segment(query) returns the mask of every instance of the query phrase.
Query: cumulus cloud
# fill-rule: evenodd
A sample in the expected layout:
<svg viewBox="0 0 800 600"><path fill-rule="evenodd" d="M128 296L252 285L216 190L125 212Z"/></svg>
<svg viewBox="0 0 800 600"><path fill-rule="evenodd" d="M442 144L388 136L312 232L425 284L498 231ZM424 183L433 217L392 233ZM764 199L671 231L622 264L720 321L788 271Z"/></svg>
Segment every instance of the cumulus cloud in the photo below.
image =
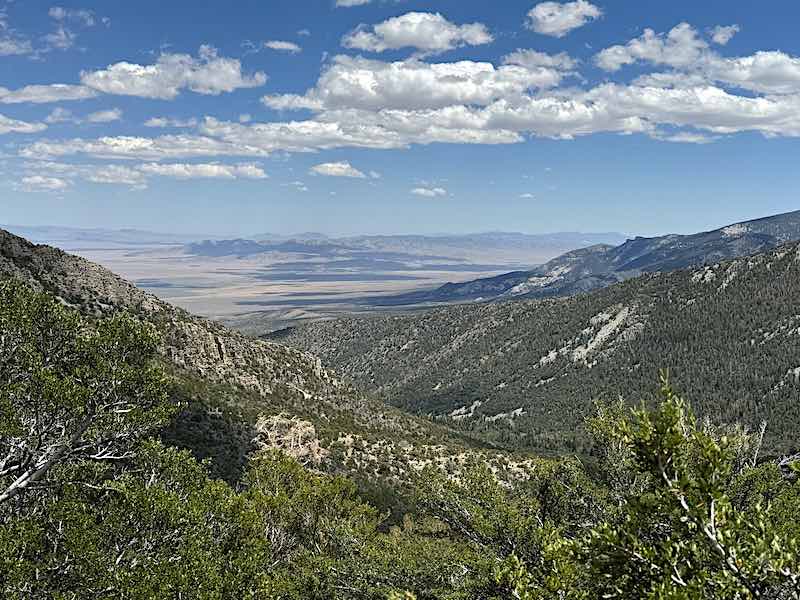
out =
<svg viewBox="0 0 800 600"><path fill-rule="evenodd" d="M514 52L504 57L503 60L504 64L509 64L518 65L533 70L542 67L561 70L568 71L576 67L577 61L564 52L553 55L529 49L519 49Z"/></svg>
<svg viewBox="0 0 800 600"><path fill-rule="evenodd" d="M411 194L423 197L430 198L435 198L447 196L448 192L444 188L438 187L419 187L411 190Z"/></svg>
<svg viewBox="0 0 800 600"><path fill-rule="evenodd" d="M374 52L407 48L412 48L427 53L438 53L468 45L473 46L491 43L494 39L484 24L478 23L457 26L438 13L409 12L403 15L391 18L370 28L363 24L342 39L342 45L348 48Z"/></svg>
<svg viewBox="0 0 800 600"><path fill-rule="evenodd" d="M53 50L67 50L75 46L77 36L69 26L92 27L97 24L97 19L93 11L86 9L68 9L58 6L54 6L49 9L48 14L55 22L55 27L52 32L42 37L45 46L38 52L47 52ZM101 18L102 23L107 23L109 19Z"/></svg>
<svg viewBox="0 0 800 600"><path fill-rule="evenodd" d="M447 63L429 63L413 60L387 62L338 55L321 76L315 87L304 95L265 96L262 101L268 106L277 109L309 109L313 110L351 108L370 110L402 110L442 108L454 105L486 105L500 98L520 95L531 89L554 87L564 78L564 70L536 65L526 66L510 58L509 64L498 67L488 62L463 61Z"/></svg>
<svg viewBox="0 0 800 600"><path fill-rule="evenodd" d="M22 38L11 36L7 34L0 38L0 56L9 56L29 54L33 52L33 47L30 41Z"/></svg>
<svg viewBox="0 0 800 600"><path fill-rule="evenodd" d="M258 72L251 75L243 74L239 59L220 57L216 49L209 46L201 46L198 57L193 57L187 54L162 54L155 64L143 65L121 62L109 66L103 70L81 73L81 81L84 86L103 93L170 100L178 96L181 90L188 89L196 93L208 95L216 95L242 88L260 87L268 80L264 73Z"/></svg>
<svg viewBox="0 0 800 600"><path fill-rule="evenodd" d="M18 190L26 192L57 192L62 191L68 188L70 184L67 180L55 177L49 177L37 175L23 177L20 182L16 187Z"/></svg>
<svg viewBox="0 0 800 600"><path fill-rule="evenodd" d="M747 90L761 93L774 94L795 94L800 93L800 58L790 56L780 51L760 51L750 56L731 58L722 58L715 55L708 58L701 71L710 79Z"/></svg>
<svg viewBox="0 0 800 600"><path fill-rule="evenodd" d="M52 32L42 37L46 44L46 49L68 50L74 46L76 38L75 34L64 26L60 25Z"/></svg>
<svg viewBox="0 0 800 600"><path fill-rule="evenodd" d="M61 22L69 20L76 21L87 27L93 27L96 23L96 19L93 11L86 9L66 9L62 7L54 6L49 9L48 13L50 17L57 21Z"/></svg>
<svg viewBox="0 0 800 600"><path fill-rule="evenodd" d="M761 51L749 56L726 58L713 51L697 30L687 23L681 23L665 34L658 34L648 29L639 37L625 44L606 48L596 55L595 62L606 71L616 71L624 66L640 62L674 68L674 72L663 74L656 73L643 76L638 80L652 84L659 82L673 86L697 85L701 82L722 84L764 94L787 94L800 93L800 59L779 51Z"/></svg>
<svg viewBox="0 0 800 600"><path fill-rule="evenodd" d="M710 136L705 134L693 132L679 132L674 134L654 134L653 137L660 140L674 143L695 144L702 145L711 143L717 139L717 136Z"/></svg>
<svg viewBox="0 0 800 600"><path fill-rule="evenodd" d="M303 50L300 46L292 42L287 41L275 40L271 40L264 43L265 47L276 51L285 52L292 54L300 53Z"/></svg>
<svg viewBox="0 0 800 600"><path fill-rule="evenodd" d="M5 56L24 55L33 53L34 49L32 43L26 38L17 33L9 24L6 12L4 8L0 8L0 56Z"/></svg>
<svg viewBox="0 0 800 600"><path fill-rule="evenodd" d="M151 177L161 177L185 180L206 178L228 180L246 179L259 180L268 177L262 168L256 164L248 163L230 165L218 163L155 163L147 162L134 165L100 164L85 165L50 161L34 160L25 164L25 176L40 182L37 187L44 187L52 178L65 182L61 189L74 185L79 180L97 184L125 185L134 189L147 189Z"/></svg>
<svg viewBox="0 0 800 600"><path fill-rule="evenodd" d="M600 8L585 0L578 0L573 2L561 3L548 1L537 4L534 8L529 11L526 26L536 32L542 34L560 38L566 35L573 30L582 27L590 21L597 19L603 14Z"/></svg>
<svg viewBox="0 0 800 600"><path fill-rule="evenodd" d="M0 87L0 103L8 104L23 103L51 103L55 102L81 100L95 97L99 94L90 88L80 85L58 84L49 84L47 85L30 85L14 90Z"/></svg>
<svg viewBox="0 0 800 600"><path fill-rule="evenodd" d="M268 177L262 168L252 164L230 165L215 163L198 164L176 163L169 164L151 163L139 166L140 171L147 174L182 179L207 178L236 179L240 178L251 179L264 179Z"/></svg>
<svg viewBox="0 0 800 600"><path fill-rule="evenodd" d="M617 45L604 49L595 57L595 61L598 66L607 71L616 71L626 65L630 65L639 62L647 62L658 65L667 65L673 67L686 67L696 63L708 48L708 44L698 36L697 31L686 22L679 24L666 34L658 34L651 29L645 29L644 33L639 37L630 41L625 45Z"/></svg>
<svg viewBox="0 0 800 600"><path fill-rule="evenodd" d="M740 31L740 25L731 25L729 26L716 26L711 31L712 40L717 44L722 46L727 45L732 38Z"/></svg>
<svg viewBox="0 0 800 600"><path fill-rule="evenodd" d="M195 130L175 135L139 136L108 136L92 139L41 140L21 147L21 156L52 158L77 155L134 161L184 161L228 158L261 158L277 153L315 152L341 148L400 149L417 144L511 144L533 137L567 139L599 133L642 134L665 142L706 143L724 135L753 130L768 136L800 136L800 59L781 52L760 52L744 57L722 57L711 45L711 31L701 34L684 22L666 33L647 31L629 42L601 51L595 60L612 71L631 64L664 68L638 76L629 83L605 83L591 87L561 87L562 82L579 68L578 62L567 54L549 54L522 48L504 57L501 65L477 61L433 62L411 59L391 62L339 55L326 64L315 85L303 95L266 96L262 102L272 109L306 109L312 113L296 119L259 122L206 118L198 123L179 123L161 116L147 123L155 127L187 125ZM436 189L426 184L417 189Z"/></svg>
<svg viewBox="0 0 800 600"><path fill-rule="evenodd" d="M49 124L54 124L68 122L76 122L77 120L70 110L61 107L57 107L45 118L45 122Z"/></svg>
<svg viewBox="0 0 800 600"><path fill-rule="evenodd" d="M0 114L0 134L15 133L36 133L45 130L48 126L44 123L32 123L13 119Z"/></svg>
<svg viewBox="0 0 800 600"><path fill-rule="evenodd" d="M318 164L310 169L310 174L335 177L358 178L366 178L367 176L362 172L355 168L349 163L349 162L344 161L340 162L335 162Z"/></svg>
<svg viewBox="0 0 800 600"><path fill-rule="evenodd" d="M182 119L162 117L154 117L145 121L144 126L151 128L195 128L198 124L198 120L195 118Z"/></svg>
<svg viewBox="0 0 800 600"><path fill-rule="evenodd" d="M136 189L145 189L147 186L147 178L146 174L140 171L126 166L116 165L106 165L101 167L92 169L85 175L85 178L92 183L126 185Z"/></svg>
<svg viewBox="0 0 800 600"><path fill-rule="evenodd" d="M114 109L104 110L91 113L86 118L87 122L92 123L107 123L120 120L122 117L122 111L115 107Z"/></svg>

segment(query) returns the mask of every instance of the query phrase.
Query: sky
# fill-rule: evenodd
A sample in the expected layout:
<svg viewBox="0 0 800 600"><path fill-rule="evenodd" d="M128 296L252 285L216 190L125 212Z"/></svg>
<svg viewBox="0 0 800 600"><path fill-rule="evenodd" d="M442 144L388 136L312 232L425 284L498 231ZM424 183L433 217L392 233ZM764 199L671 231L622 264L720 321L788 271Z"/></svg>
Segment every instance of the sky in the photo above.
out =
<svg viewBox="0 0 800 600"><path fill-rule="evenodd" d="M800 3L793 0L579 0L564 2L521 0L194 0L78 1L0 0L0 224L142 229L232 235L317 231L329 234L602 231L647 235L692 232L798 208L800 142Z"/></svg>

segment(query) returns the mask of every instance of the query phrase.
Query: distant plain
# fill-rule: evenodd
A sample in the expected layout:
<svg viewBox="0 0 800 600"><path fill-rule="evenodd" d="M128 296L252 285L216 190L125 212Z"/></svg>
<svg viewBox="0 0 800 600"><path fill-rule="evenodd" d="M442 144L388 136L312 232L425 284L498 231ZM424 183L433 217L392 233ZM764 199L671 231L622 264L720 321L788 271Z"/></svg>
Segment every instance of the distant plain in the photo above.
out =
<svg viewBox="0 0 800 600"><path fill-rule="evenodd" d="M625 238L619 234L554 234L534 237L521 234L483 234L452 236L375 236L355 238L315 239L287 236L277 241L221 240L198 242L203 236L177 236L131 231L80 230L2 226L39 242L51 244L100 264L155 295L195 314L219 319L249 333L261 333L312 320L383 310L371 301L386 296L528 268L544 262L574 248L597 243L617 243Z"/></svg>

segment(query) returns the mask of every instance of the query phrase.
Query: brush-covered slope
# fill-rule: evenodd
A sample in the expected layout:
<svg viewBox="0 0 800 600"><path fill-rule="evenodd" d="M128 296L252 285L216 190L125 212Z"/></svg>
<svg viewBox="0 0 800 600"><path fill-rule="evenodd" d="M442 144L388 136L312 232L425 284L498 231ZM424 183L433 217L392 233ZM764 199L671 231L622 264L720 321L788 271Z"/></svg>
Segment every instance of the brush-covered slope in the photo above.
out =
<svg viewBox="0 0 800 600"><path fill-rule="evenodd" d="M278 344L246 337L209 320L195 317L142 291L102 267L49 246L36 245L0 229L0 278L15 278L54 295L87 316L98 317L124 309L157 326L163 337L161 354L175 376L174 396L185 403L185 409L165 435L168 441L191 448L199 457L212 459L213 473L234 480L256 443L280 447L323 470L346 473L362 481L394 484L403 483L410 470L433 462L455 468L474 459L486 459L503 468L516 465L445 428L372 400L339 379L311 354Z"/></svg>
<svg viewBox="0 0 800 600"><path fill-rule="evenodd" d="M607 288L568 298L451 306L411 315L335 320L301 327L284 336L284 341L315 353L366 390L376 392L393 405L424 414L431 414L493 442L545 451L584 450L582 423L596 399L614 400L619 397L633 403L648 398L660 369L670 368L674 385L695 403L696 411L720 421L742 421L755 427L768 420L767 446L787 451L800 432L800 245L796 242L759 255L671 273L644 275Z"/></svg>
<svg viewBox="0 0 800 600"><path fill-rule="evenodd" d="M597 245L569 252L529 271L520 271L489 278L460 283L450 283L434 290L411 293L382 299L379 304L400 305L430 302L456 302L510 298L539 298L570 295L603 287L646 273L662 272L714 263L727 259L751 255L771 249L788 242L800 240L800 210L727 226L716 230L690 235L670 235L652 238L638 237L617 246Z"/></svg>

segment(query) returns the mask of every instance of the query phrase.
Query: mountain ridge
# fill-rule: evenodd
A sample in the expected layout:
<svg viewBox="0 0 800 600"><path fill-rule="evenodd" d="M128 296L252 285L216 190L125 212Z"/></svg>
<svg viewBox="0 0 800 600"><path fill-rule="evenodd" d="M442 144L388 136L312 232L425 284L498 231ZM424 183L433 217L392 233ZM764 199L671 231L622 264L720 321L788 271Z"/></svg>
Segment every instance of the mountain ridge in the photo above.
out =
<svg viewBox="0 0 800 600"><path fill-rule="evenodd" d="M728 225L714 230L688 235L673 234L650 238L638 236L618 246L600 244L568 252L528 271L516 271L494 277L459 283L449 283L435 289L376 299L374 304L384 306L400 306L409 304L478 301L511 298L539 298L570 295L603 287L646 273L669 271L757 253L800 238L800 210Z"/></svg>

